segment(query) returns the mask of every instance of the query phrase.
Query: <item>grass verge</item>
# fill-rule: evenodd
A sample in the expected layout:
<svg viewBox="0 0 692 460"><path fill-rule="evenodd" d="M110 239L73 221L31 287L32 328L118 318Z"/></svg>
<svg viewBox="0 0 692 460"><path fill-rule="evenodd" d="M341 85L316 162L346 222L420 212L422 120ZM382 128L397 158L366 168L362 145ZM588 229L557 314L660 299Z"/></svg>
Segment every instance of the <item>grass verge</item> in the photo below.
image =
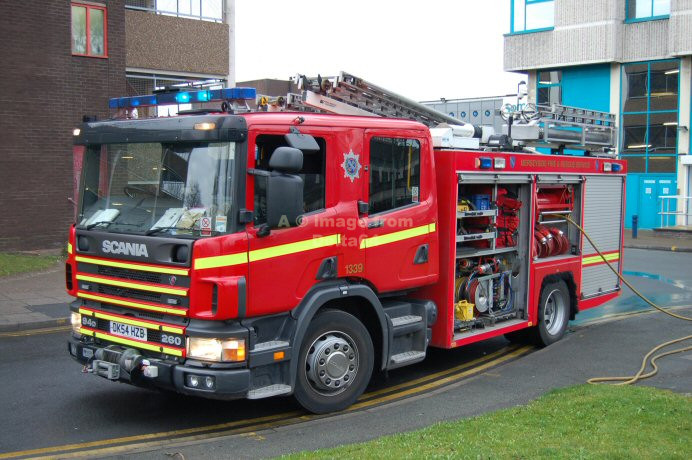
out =
<svg viewBox="0 0 692 460"><path fill-rule="evenodd" d="M302 452L284 458L339 458L458 458L481 459L525 459L546 458L555 459L626 458L688 458L692 449L692 398L671 392L650 387L593 385L580 385L550 392L525 406L515 407L460 421L439 423L418 431L383 437L369 442L310 452Z"/></svg>
<svg viewBox="0 0 692 460"><path fill-rule="evenodd" d="M56 255L40 255L9 253L0 253L0 277L35 271L43 270L55 266L63 257Z"/></svg>

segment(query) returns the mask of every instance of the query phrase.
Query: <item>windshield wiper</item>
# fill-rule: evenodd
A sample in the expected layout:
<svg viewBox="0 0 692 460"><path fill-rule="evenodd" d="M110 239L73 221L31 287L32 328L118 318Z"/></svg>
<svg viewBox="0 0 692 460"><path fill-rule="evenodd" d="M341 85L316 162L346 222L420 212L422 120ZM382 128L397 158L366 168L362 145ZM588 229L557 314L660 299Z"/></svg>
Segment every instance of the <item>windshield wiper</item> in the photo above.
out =
<svg viewBox="0 0 692 460"><path fill-rule="evenodd" d="M107 227L113 224L128 226L132 226L139 227L139 225L130 223L119 222L109 221L98 221L100 222L95 222L90 224L85 227L88 231L95 227L100 225L104 225Z"/></svg>
<svg viewBox="0 0 692 460"><path fill-rule="evenodd" d="M145 232L146 237L147 236L155 234L161 231L168 230L182 230L191 231L194 229L190 228L172 226L168 226L170 227L159 227L153 228Z"/></svg>

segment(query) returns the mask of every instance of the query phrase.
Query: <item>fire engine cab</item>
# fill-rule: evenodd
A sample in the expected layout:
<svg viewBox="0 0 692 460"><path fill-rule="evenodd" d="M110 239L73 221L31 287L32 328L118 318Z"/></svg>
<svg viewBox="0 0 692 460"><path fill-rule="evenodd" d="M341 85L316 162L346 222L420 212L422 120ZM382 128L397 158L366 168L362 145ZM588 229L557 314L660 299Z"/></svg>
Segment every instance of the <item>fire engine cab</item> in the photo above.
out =
<svg viewBox="0 0 692 460"><path fill-rule="evenodd" d="M611 114L558 106L534 107L516 115L507 113L504 133L465 124L344 72L335 78L297 78L303 92L278 99L257 97L251 88L184 90L111 100L118 118L86 123L75 131L76 150L82 158L77 220L70 230L66 268L67 291L77 299L71 305L73 328L67 350L88 372L116 381L215 399L260 398L292 394L305 409L319 413L345 409L363 393L374 371L394 369L424 360L428 347L452 348L502 335L513 341L531 340L544 347L562 338L570 319L583 310L600 305L619 295L619 281L567 217L585 227L608 261L621 270L625 164L609 154L616 128ZM176 102L195 102L200 108L170 118L133 118L133 109ZM587 154L563 155L565 149L580 149ZM536 146L553 151L553 156L537 153ZM259 103L256 111L248 111L245 102ZM222 101L222 108L203 108Z"/></svg>

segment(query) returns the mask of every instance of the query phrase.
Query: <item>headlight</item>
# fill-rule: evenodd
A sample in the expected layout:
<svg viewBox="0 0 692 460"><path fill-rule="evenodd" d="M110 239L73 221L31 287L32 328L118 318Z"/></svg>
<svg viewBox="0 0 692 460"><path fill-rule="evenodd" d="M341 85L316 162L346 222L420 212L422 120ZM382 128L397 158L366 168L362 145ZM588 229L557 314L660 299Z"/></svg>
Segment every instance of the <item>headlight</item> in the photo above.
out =
<svg viewBox="0 0 692 460"><path fill-rule="evenodd" d="M76 312L72 312L71 315L71 320L72 332L75 334L80 334L81 320L81 314Z"/></svg>
<svg viewBox="0 0 692 460"><path fill-rule="evenodd" d="M245 339L227 339L203 338L189 337L187 340L187 357L208 361L224 361L229 362L245 360Z"/></svg>

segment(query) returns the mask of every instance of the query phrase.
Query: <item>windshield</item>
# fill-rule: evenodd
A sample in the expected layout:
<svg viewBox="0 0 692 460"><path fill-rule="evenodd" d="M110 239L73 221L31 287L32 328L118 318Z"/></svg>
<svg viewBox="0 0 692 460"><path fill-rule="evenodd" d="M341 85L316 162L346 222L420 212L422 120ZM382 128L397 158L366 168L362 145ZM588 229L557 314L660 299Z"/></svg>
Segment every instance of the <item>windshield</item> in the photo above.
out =
<svg viewBox="0 0 692 460"><path fill-rule="evenodd" d="M233 193L232 183L235 149L235 143L224 142L220 143L150 143L98 145L88 147L85 154L81 186L80 212L77 219L78 227L119 233L176 235L183 237L209 236L226 233L231 230L228 225L231 216Z"/></svg>

